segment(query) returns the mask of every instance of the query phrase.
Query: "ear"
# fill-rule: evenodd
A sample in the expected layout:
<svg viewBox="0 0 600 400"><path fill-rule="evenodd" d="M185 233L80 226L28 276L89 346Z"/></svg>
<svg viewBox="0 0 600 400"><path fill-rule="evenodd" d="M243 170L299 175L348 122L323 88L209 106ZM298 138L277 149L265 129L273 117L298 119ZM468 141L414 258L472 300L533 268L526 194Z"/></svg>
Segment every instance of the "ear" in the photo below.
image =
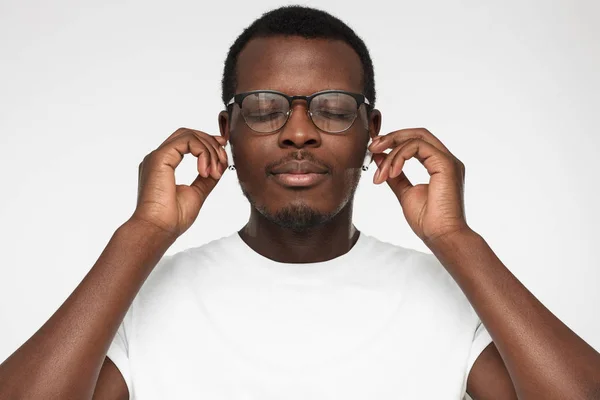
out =
<svg viewBox="0 0 600 400"><path fill-rule="evenodd" d="M219 113L218 117L218 121L220 133L222 137L223 137L229 141L230 137L230 124L229 113L225 110Z"/></svg>
<svg viewBox="0 0 600 400"><path fill-rule="evenodd" d="M380 130L381 126L381 121L382 117L380 111L376 109L373 109L369 115L369 135L372 139L379 135Z"/></svg>

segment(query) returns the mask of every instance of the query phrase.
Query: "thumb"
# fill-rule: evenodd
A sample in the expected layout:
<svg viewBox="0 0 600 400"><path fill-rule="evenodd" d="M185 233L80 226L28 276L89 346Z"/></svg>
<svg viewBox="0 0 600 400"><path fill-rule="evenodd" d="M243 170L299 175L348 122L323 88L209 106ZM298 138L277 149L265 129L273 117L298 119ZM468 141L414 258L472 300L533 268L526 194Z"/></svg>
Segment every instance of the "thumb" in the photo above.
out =
<svg viewBox="0 0 600 400"><path fill-rule="evenodd" d="M186 215L196 217L208 196L216 186L219 180L209 176L205 178L198 174L194 181L189 185L177 185L176 191L179 204Z"/></svg>
<svg viewBox="0 0 600 400"><path fill-rule="evenodd" d="M396 177L393 178L387 177L386 182L401 203L401 198L405 191L413 187L413 185L402 170L401 173ZM374 154L373 160L379 168L382 163L385 159L387 155L385 154Z"/></svg>

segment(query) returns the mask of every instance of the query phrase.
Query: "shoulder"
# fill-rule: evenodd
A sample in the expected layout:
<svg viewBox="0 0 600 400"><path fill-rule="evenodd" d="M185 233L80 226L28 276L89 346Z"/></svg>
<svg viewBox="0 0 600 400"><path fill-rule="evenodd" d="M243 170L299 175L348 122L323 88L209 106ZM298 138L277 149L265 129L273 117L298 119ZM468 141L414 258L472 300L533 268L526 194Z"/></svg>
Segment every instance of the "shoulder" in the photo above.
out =
<svg viewBox="0 0 600 400"><path fill-rule="evenodd" d="M219 263L222 263L224 256L231 252L230 248L232 235L228 235L208 242L198 246L185 249L169 255L164 255L159 261L148 277L141 290L138 296L138 298L151 291L153 295L186 285L198 279L199 275L205 273L206 270Z"/></svg>
<svg viewBox="0 0 600 400"><path fill-rule="evenodd" d="M472 319L478 318L466 297L456 282L437 258L432 254L386 242L369 235L368 239L371 257L377 264L382 266L383 272L391 279L397 279L404 290L415 298L429 303L433 306L451 310L462 315L467 315Z"/></svg>
<svg viewBox="0 0 600 400"><path fill-rule="evenodd" d="M436 257L432 254L409 248L383 241L373 236L365 235L368 243L365 247L369 252L369 258L378 263L389 266L395 269L400 269L407 272L416 280L438 281L442 283L446 283L454 282L446 270Z"/></svg>

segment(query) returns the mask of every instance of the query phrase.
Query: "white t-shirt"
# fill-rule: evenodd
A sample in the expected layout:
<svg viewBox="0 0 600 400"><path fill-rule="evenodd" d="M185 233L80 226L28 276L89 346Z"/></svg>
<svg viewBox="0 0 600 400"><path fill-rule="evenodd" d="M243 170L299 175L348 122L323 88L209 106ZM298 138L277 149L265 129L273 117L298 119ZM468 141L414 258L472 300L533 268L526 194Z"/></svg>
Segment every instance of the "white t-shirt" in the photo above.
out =
<svg viewBox="0 0 600 400"><path fill-rule="evenodd" d="M325 262L288 264L273 261L253 251L236 232L224 238L162 258L136 297L106 354L116 365L125 379L132 399L225 399L230 400L387 399L463 399L468 374L475 360L492 339L461 290L435 256L383 242L362 232L354 246L346 254Z"/></svg>

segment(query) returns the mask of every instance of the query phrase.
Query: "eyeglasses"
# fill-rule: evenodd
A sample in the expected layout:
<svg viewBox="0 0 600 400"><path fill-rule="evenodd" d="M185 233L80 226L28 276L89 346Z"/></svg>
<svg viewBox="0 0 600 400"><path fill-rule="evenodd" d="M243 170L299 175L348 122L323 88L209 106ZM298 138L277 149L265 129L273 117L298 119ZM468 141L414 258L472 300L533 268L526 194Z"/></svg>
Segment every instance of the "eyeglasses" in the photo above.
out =
<svg viewBox="0 0 600 400"><path fill-rule="evenodd" d="M363 103L369 106L370 102L364 95L340 90L328 90L315 93L309 96L289 96L280 92L269 90L257 90L237 94L227 103L227 107L236 103L240 108L243 118L250 129L258 133L272 133L282 128L288 120L292 112L292 100L301 99L307 101L307 112L314 125L319 129L328 133L340 133L349 129L353 124L358 114L358 109Z"/></svg>

